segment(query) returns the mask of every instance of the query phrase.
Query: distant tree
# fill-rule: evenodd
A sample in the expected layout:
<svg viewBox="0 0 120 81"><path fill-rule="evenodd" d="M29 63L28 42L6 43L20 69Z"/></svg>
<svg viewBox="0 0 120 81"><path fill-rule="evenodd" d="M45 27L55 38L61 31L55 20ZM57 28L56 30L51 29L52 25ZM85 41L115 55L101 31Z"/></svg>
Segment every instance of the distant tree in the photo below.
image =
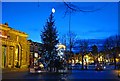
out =
<svg viewBox="0 0 120 81"><path fill-rule="evenodd" d="M112 55L113 55L115 68L113 69L116 69L117 68L116 63L116 59L119 53L120 47L120 35L114 35L116 36L111 36L111 37L113 41L113 42Z"/></svg>
<svg viewBox="0 0 120 81"><path fill-rule="evenodd" d="M116 70L116 60L119 49L120 45L120 35L113 35L115 36L111 36L106 39L104 43L104 50L105 54L108 54L113 57L114 61L115 68Z"/></svg>
<svg viewBox="0 0 120 81"><path fill-rule="evenodd" d="M77 36L74 32L73 33L72 31L68 33L63 35L61 38L61 42L67 46L68 48L69 46L69 48L72 52L72 49L74 46L76 42Z"/></svg>
<svg viewBox="0 0 120 81"><path fill-rule="evenodd" d="M52 63L52 62L55 57L57 53L56 48L56 46L58 42L57 34L57 30L55 26L55 22L54 18L53 13L51 13L49 18L48 18L46 23L44 27L44 31L43 29L41 36L42 42L44 46L45 57L47 57L47 60L52 61L49 63ZM51 72L51 68L50 66L50 70ZM51 65L53 64L49 64Z"/></svg>
<svg viewBox="0 0 120 81"><path fill-rule="evenodd" d="M114 47L120 47L120 35L115 35L113 37L112 35L112 39L114 40Z"/></svg>
<svg viewBox="0 0 120 81"><path fill-rule="evenodd" d="M74 32L69 32L71 33L68 33L69 45L68 43L70 50L68 51L72 52L72 48L74 47L76 42L77 36Z"/></svg>
<svg viewBox="0 0 120 81"><path fill-rule="evenodd" d="M108 37L105 41L103 47L104 45L104 51L107 53L105 54L110 54L111 52L112 47L113 49L113 39L110 37Z"/></svg>
<svg viewBox="0 0 120 81"><path fill-rule="evenodd" d="M63 37L60 38L62 45L63 43L66 47L67 40L66 36L67 37L65 34L61 36Z"/></svg>
<svg viewBox="0 0 120 81"><path fill-rule="evenodd" d="M74 32L69 32L71 33L64 34L61 39L61 42L66 45L67 48L66 49L68 54L69 60L72 56L72 52L73 53L72 49L74 48L76 42L77 36ZM68 51L69 49L69 53Z"/></svg>
<svg viewBox="0 0 120 81"><path fill-rule="evenodd" d="M97 56L98 58L97 54L98 56L98 47L95 45L93 45L92 48L92 53L94 56L94 64L97 60Z"/></svg>
<svg viewBox="0 0 120 81"><path fill-rule="evenodd" d="M80 52L82 55L82 68L80 69L84 69L84 56L88 51L89 50L88 45L88 41L86 40L81 40L80 43Z"/></svg>
<svg viewBox="0 0 120 81"><path fill-rule="evenodd" d="M95 45L93 45L92 48L92 53L95 55L99 54L98 53L98 47Z"/></svg>
<svg viewBox="0 0 120 81"><path fill-rule="evenodd" d="M113 41L112 37L107 37L109 38L106 38L104 42L103 47L104 56L108 58L106 59L111 59L112 55L113 57L112 51L113 45Z"/></svg>

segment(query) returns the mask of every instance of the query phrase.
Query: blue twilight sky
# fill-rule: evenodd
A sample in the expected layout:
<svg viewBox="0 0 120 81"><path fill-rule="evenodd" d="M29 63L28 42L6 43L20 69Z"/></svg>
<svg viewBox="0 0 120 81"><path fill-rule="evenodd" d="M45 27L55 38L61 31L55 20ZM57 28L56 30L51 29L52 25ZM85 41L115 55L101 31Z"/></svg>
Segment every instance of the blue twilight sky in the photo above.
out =
<svg viewBox="0 0 120 81"><path fill-rule="evenodd" d="M49 16L51 12L51 9L54 7L56 11L54 14L54 19L57 21L55 21L59 36L60 37L68 32L69 22L69 15L66 15L64 18L64 13L66 9L64 3L60 2L57 3L53 2L14 2L5 2L3 3L2 4L2 23L8 22L9 26L15 29L25 32L29 35L28 39L32 39L34 41L41 42L40 36L40 32L43 30L43 26L45 25L46 20ZM114 35L118 33L118 3L110 2L103 3L97 2L89 2L85 3L81 2L82 3L78 2L76 3L72 3L76 5L81 9L86 10L93 10L97 9L102 8L101 10L94 12L76 12L71 15L71 31L77 34L77 37L81 39L101 39L111 36L109 35Z"/></svg>

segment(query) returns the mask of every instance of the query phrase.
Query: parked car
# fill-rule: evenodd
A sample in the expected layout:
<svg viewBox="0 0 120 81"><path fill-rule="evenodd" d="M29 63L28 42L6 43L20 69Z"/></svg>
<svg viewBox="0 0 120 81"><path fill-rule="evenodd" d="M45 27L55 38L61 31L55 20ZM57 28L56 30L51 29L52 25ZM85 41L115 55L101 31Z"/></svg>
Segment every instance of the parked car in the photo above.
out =
<svg viewBox="0 0 120 81"><path fill-rule="evenodd" d="M38 66L33 66L29 68L29 72L32 73L38 73L45 72L44 68L42 63Z"/></svg>
<svg viewBox="0 0 120 81"><path fill-rule="evenodd" d="M40 73L45 72L45 70L40 68L40 67L35 68L33 67L34 68L29 68L29 73Z"/></svg>
<svg viewBox="0 0 120 81"><path fill-rule="evenodd" d="M104 70L104 65L99 63L95 65L95 70L99 71Z"/></svg>

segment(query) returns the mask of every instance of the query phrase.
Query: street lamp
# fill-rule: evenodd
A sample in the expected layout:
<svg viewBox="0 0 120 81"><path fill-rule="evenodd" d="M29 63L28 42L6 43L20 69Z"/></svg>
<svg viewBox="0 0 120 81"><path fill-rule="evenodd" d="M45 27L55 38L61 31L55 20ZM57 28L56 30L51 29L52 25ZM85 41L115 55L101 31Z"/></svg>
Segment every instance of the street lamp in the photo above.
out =
<svg viewBox="0 0 120 81"><path fill-rule="evenodd" d="M71 52L71 48L72 50L71 45L71 13L70 11L69 18L69 32L70 40L69 38L70 50L70 54Z"/></svg>
<svg viewBox="0 0 120 81"><path fill-rule="evenodd" d="M55 13L55 9L53 7L52 9L52 13Z"/></svg>
<svg viewBox="0 0 120 81"><path fill-rule="evenodd" d="M117 55L120 57L120 54Z"/></svg>
<svg viewBox="0 0 120 81"><path fill-rule="evenodd" d="M71 37L71 11L69 14L69 47L70 53L71 63L72 61L72 57L71 53L72 49L72 45L70 44L72 44Z"/></svg>

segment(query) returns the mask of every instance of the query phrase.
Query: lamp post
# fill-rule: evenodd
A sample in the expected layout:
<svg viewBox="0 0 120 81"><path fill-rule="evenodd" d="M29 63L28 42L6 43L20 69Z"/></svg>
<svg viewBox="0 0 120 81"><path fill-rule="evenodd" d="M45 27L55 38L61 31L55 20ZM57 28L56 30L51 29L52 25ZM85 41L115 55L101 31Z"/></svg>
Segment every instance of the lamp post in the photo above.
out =
<svg viewBox="0 0 120 81"><path fill-rule="evenodd" d="M55 8L52 8L52 13L55 13Z"/></svg>
<svg viewBox="0 0 120 81"><path fill-rule="evenodd" d="M71 52L72 48L71 37L71 13L70 11L69 18L69 43L70 47L69 45L70 52L70 56L71 60L72 63L72 57Z"/></svg>
<svg viewBox="0 0 120 81"><path fill-rule="evenodd" d="M120 78L120 64L118 64L118 77ZM120 58L120 54L117 56ZM120 59L119 62L118 63L120 62Z"/></svg>
<svg viewBox="0 0 120 81"><path fill-rule="evenodd" d="M83 71L84 67L84 53L83 49L84 51L83 46L80 46L82 55L82 66L81 68Z"/></svg>

